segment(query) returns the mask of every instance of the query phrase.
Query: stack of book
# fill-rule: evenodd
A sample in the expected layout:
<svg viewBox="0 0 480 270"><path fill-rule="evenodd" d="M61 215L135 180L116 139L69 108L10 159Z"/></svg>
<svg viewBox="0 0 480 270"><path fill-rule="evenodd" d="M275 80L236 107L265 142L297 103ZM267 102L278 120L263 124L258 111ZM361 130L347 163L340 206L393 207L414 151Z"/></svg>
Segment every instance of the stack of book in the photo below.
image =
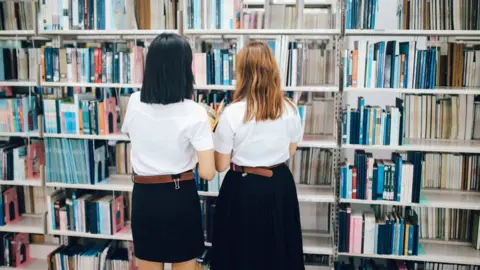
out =
<svg viewBox="0 0 480 270"><path fill-rule="evenodd" d="M12 80L31 81L35 81L38 75L38 65L40 58L40 50L37 48L20 48L21 44L2 44L2 48L0 48L0 81Z"/></svg>
<svg viewBox="0 0 480 270"><path fill-rule="evenodd" d="M235 74L234 59L237 52L237 43L214 42L208 43L203 41L202 46L202 52L198 52L194 53L192 66L196 85L235 85Z"/></svg>
<svg viewBox="0 0 480 270"><path fill-rule="evenodd" d="M346 252L358 254L373 254L388 255L411 256L418 255L419 227L418 218L416 212L412 209L406 208L405 213L397 212L393 212L381 214L375 216L373 212L352 212L349 206L345 208L340 209L339 216L339 252Z"/></svg>
<svg viewBox="0 0 480 270"><path fill-rule="evenodd" d="M76 269L108 269L113 270L136 269L130 266L134 265L133 251L131 247L125 248L118 246L113 242L109 242L105 243L100 243L83 245L75 244L67 246L61 246L48 255L48 269L55 270L60 270L73 268Z"/></svg>
<svg viewBox="0 0 480 270"><path fill-rule="evenodd" d="M242 24L243 22L242 28L245 29L264 29L265 27L265 12L263 8L255 8L249 7L243 9L243 19Z"/></svg>
<svg viewBox="0 0 480 270"><path fill-rule="evenodd" d="M40 141L32 141L31 144L25 145L22 139L8 142L6 141L0 141L0 179L13 181L18 180L23 180L28 179L33 181L40 178L40 166L45 164L44 144Z"/></svg>
<svg viewBox="0 0 480 270"><path fill-rule="evenodd" d="M42 1L40 6L42 19L40 29L49 30L112 30L135 29L171 29L176 28L178 2L167 0L152 0L136 1L132 0L120 1L114 1L102 0L98 1L90 0L81 0L63 1L56 0L52 1Z"/></svg>
<svg viewBox="0 0 480 270"><path fill-rule="evenodd" d="M480 191L480 172L477 168L480 162L480 156L475 154L460 154L438 153L424 153L424 159L423 163L424 171L422 177L423 180L422 187L427 188L435 188L459 190L470 191Z"/></svg>
<svg viewBox="0 0 480 270"><path fill-rule="evenodd" d="M349 104L343 114L343 123L342 136L344 144L377 145L391 145L393 146L402 145L403 140L402 140L404 116L402 115L403 109L403 100L397 98L396 102L397 106L388 106L384 109L382 109L378 106L365 106L365 101L363 97L359 97L358 102L357 109L351 108Z"/></svg>
<svg viewBox="0 0 480 270"><path fill-rule="evenodd" d="M299 148L290 160L289 166L292 173L297 184L320 185L331 185L332 174L333 158L331 151L318 148L307 149Z"/></svg>
<svg viewBox="0 0 480 270"><path fill-rule="evenodd" d="M404 138L436 139L467 140L476 139L473 136L474 130L474 126L478 126L479 119L475 117L474 112L479 104L473 95L460 95L456 96L446 95L414 95L406 94L404 97L405 102L404 115Z"/></svg>
<svg viewBox="0 0 480 270"><path fill-rule="evenodd" d="M355 151L355 161L353 166L347 162L341 165L340 170L340 197L346 199L359 199L396 201L404 203L419 202L422 185L422 173L423 159L422 152L397 153L393 153L391 160L374 159L372 155L361 150Z"/></svg>
<svg viewBox="0 0 480 270"><path fill-rule="evenodd" d="M69 47L63 48L55 48L50 46L42 47L41 77L43 82L71 82L94 83L135 83L139 84L143 82L144 67L147 50L144 46L139 46L133 42L127 43L88 43L76 48Z"/></svg>
<svg viewBox="0 0 480 270"><path fill-rule="evenodd" d="M345 87L389 88L430 89L440 87L480 87L480 76L475 76L476 70L480 69L480 49L477 45L467 43L433 42L426 47L417 41L380 41L358 40L349 45L350 49L344 51L343 56L345 78L344 83Z"/></svg>
<svg viewBox="0 0 480 270"><path fill-rule="evenodd" d="M271 29L293 29L297 28L297 7L280 3L270 4L270 14L275 14L275 16L270 16L270 20L268 23L268 27ZM319 6L317 7L308 7L303 10L303 18L302 25L298 28L307 29L332 29L333 22L332 10L330 6Z"/></svg>
<svg viewBox="0 0 480 270"><path fill-rule="evenodd" d="M116 147L115 155L116 173L119 174L132 174L133 172L133 168L132 168L130 156L131 156L131 143L129 142L117 142Z"/></svg>
<svg viewBox="0 0 480 270"><path fill-rule="evenodd" d="M2 1L0 4L0 30L35 30L35 16L34 18L35 10L35 3L32 1Z"/></svg>
<svg viewBox="0 0 480 270"><path fill-rule="evenodd" d="M59 182L71 184L96 184L106 179L108 175L106 160L107 156L107 141L102 141L67 139L61 139L45 138L44 142L46 151L46 170L45 174L47 182Z"/></svg>
<svg viewBox="0 0 480 270"><path fill-rule="evenodd" d="M0 98L0 132L25 132L34 131L38 130L37 107L37 96L24 96L22 97L4 97Z"/></svg>
<svg viewBox="0 0 480 270"><path fill-rule="evenodd" d="M96 135L103 135L117 133L117 116L116 99L113 97L107 97L98 99L91 93L85 93L81 94L74 94L73 97L59 98L45 98L43 101L45 129L45 133L52 133Z"/></svg>
<svg viewBox="0 0 480 270"><path fill-rule="evenodd" d="M330 85L334 84L335 76L335 65L334 50L328 40L313 40L315 41L301 42L289 42L288 47L288 56L287 69L285 75L286 86L307 86Z"/></svg>
<svg viewBox="0 0 480 270"><path fill-rule="evenodd" d="M346 7L345 14L345 29L375 29L375 25L377 9L377 1L375 0L345 0Z"/></svg>
<svg viewBox="0 0 480 270"><path fill-rule="evenodd" d="M49 206L51 213L51 230L71 231L96 234L113 235L123 232L125 224L125 218L124 197L121 195L117 196L100 194L96 193L95 194L79 191L74 191L67 195L63 190L58 190L51 195L51 203Z"/></svg>
<svg viewBox="0 0 480 270"><path fill-rule="evenodd" d="M201 1L191 0L186 0L186 22L189 29L232 29L239 28L242 5L240 0L221 1L215 0L205 0Z"/></svg>
<svg viewBox="0 0 480 270"><path fill-rule="evenodd" d="M476 212L471 210L453 209L415 207L415 210L418 214L418 222L420 226L419 237L422 239L435 239L449 241L472 242L475 232L473 226Z"/></svg>

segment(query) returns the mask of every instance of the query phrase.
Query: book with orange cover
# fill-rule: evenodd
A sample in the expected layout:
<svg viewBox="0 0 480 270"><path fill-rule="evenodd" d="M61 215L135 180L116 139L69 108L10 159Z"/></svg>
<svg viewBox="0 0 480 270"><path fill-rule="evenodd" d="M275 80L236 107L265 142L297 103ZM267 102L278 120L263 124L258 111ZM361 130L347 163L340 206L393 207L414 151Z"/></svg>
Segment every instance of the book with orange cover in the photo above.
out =
<svg viewBox="0 0 480 270"><path fill-rule="evenodd" d="M352 87L357 87L358 77L358 50L354 50L352 53Z"/></svg>

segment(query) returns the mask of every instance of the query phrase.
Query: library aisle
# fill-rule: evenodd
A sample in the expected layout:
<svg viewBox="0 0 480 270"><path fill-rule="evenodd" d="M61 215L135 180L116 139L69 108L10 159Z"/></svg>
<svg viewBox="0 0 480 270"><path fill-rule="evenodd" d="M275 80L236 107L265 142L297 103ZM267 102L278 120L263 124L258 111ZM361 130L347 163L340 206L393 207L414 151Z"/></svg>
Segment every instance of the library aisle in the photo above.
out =
<svg viewBox="0 0 480 270"><path fill-rule="evenodd" d="M298 106L305 135L288 163L294 177L300 206L304 258L307 270L334 269L480 269L480 145L480 1L408 0L152 0L145 1L81 0L2 0L0 4L0 190L0 231L3 241L0 269L70 269L67 264L75 264L76 269L136 269L130 225L132 188L129 136L120 132L130 95L142 88L145 60L151 41L161 33L177 33L187 37L193 52L194 98L215 120L232 100L235 83L235 55L249 41L264 41L273 51L281 74L281 91ZM211 182L195 177L201 205L206 250L197 260L197 269L209 269L213 218L218 194L226 172L218 173Z"/></svg>

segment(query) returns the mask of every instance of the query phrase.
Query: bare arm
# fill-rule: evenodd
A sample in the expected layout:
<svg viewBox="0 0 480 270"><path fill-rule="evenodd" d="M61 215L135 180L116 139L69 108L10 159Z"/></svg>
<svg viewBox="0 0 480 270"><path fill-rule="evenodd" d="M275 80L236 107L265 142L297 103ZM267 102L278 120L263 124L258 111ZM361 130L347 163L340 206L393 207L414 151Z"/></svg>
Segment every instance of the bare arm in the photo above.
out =
<svg viewBox="0 0 480 270"><path fill-rule="evenodd" d="M227 169L229 168L231 161L231 154L224 154L217 152L215 152L215 166L217 171L219 172L223 172Z"/></svg>
<svg viewBox="0 0 480 270"><path fill-rule="evenodd" d="M200 177L205 180L209 181L213 179L216 173L215 168L214 155L214 151L212 150L206 150L204 151L199 151L197 152L198 162L198 166L197 171Z"/></svg>
<svg viewBox="0 0 480 270"><path fill-rule="evenodd" d="M290 157L293 157L296 151L298 143L290 143L289 147L289 151Z"/></svg>

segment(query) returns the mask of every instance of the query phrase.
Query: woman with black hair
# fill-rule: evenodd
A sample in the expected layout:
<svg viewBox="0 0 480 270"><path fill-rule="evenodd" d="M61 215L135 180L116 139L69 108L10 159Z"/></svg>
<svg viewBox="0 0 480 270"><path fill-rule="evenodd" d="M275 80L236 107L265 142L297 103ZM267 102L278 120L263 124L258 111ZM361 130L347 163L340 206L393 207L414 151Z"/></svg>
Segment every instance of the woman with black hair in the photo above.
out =
<svg viewBox="0 0 480 270"><path fill-rule="evenodd" d="M131 160L134 172L133 178L134 184L132 199L132 218L131 222L135 254L138 260L140 269L163 269L163 263L173 263L173 270L195 270L195 260L204 250L204 237L202 228L200 202L192 171L198 163L197 172L202 179L211 180L215 174L212 134L207 114L203 107L191 100L193 91L192 52L189 43L181 36L174 34L161 34L152 41L147 54L143 85L141 91L131 95L121 132L128 134L132 143Z"/></svg>

